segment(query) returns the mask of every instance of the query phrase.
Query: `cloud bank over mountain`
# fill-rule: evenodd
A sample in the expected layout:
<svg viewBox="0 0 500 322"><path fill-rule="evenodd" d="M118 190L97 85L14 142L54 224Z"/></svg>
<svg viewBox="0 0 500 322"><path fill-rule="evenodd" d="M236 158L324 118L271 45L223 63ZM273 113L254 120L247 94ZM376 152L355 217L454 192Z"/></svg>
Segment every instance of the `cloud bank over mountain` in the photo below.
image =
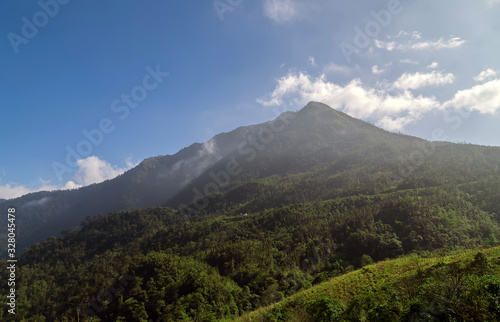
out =
<svg viewBox="0 0 500 322"><path fill-rule="evenodd" d="M492 80L456 92L449 100L439 101L435 96L426 94L419 91L428 88L434 89L452 84L456 81L456 75L442 71L404 73L393 81L380 81L373 85L365 84L360 78L356 78L345 84L339 84L328 80L326 73L315 77L305 72L289 73L277 80L275 89L269 94L256 100L264 106L276 106L283 105L294 106L313 101L323 102L354 117L370 121L383 128L392 131L403 131L406 125L419 121L428 112L450 109L464 109L485 114L495 114L500 108L500 79L496 78L496 72L487 69L474 79L478 81ZM376 75L382 73L378 67L373 70ZM437 68L438 63L432 63L430 67Z"/></svg>
<svg viewBox="0 0 500 322"><path fill-rule="evenodd" d="M103 181L114 178L137 165L129 159L125 160L126 166L121 168L110 163L95 156L90 156L84 159L77 160L77 168L72 179L61 185L53 185L48 181L40 180L41 185L36 188L29 188L25 186L10 183L2 184L0 183L0 197L6 199L12 199L32 192L45 191L60 190L75 189L92 184L103 182Z"/></svg>

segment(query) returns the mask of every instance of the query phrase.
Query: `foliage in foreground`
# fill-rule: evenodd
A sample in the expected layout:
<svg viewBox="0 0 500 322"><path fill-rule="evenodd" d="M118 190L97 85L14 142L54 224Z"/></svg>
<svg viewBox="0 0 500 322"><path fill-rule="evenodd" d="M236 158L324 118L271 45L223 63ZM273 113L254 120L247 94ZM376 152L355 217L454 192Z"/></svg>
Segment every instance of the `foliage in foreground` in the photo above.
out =
<svg viewBox="0 0 500 322"><path fill-rule="evenodd" d="M281 302L242 317L240 321L420 321L500 321L500 246L479 252L469 252L447 257L427 258L408 257L368 266L358 271L337 278L297 294Z"/></svg>

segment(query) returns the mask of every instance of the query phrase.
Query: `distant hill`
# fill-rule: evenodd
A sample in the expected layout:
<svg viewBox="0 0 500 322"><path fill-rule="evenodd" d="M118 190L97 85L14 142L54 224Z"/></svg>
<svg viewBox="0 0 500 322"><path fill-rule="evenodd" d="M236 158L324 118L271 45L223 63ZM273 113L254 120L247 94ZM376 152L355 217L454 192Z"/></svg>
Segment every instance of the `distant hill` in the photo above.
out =
<svg viewBox="0 0 500 322"><path fill-rule="evenodd" d="M259 126L250 126L234 130L230 133L223 133L215 136L210 140L201 144L195 143L173 155L160 156L148 158L134 168L115 178L104 182L72 190L30 193L21 197L9 200L8 204L0 202L0 211L6 213L6 208L11 205L17 206L18 242L17 246L19 250L52 235L59 236L62 230L77 227L88 216L92 216L99 213L105 214L110 211L133 209L160 205L198 176L205 170L233 150L250 135L254 135ZM6 223L6 217L2 216L0 222Z"/></svg>

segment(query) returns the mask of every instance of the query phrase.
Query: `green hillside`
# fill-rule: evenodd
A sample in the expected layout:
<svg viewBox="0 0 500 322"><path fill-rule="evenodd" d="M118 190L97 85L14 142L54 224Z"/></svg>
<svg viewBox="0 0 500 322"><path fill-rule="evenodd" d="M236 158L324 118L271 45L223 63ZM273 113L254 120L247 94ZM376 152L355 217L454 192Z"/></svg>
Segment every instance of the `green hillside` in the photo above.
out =
<svg viewBox="0 0 500 322"><path fill-rule="evenodd" d="M65 232L61 238L53 237L36 244L20 256L17 271L17 317L55 321L85 320L94 315L104 321L173 321L190 320L213 321L235 318L251 311L271 304L336 276L355 277L360 273L350 273L368 263L412 253L421 254L429 251L476 248L484 244L495 244L500 236L500 227L491 215L464 198L466 194L457 189L429 188L388 193L384 195L348 197L308 203L287 205L245 215L199 214L188 221L176 210L165 208L153 208L88 217L79 230ZM4 297L0 317L8 316ZM0 278L7 279L8 270L1 270ZM6 285L0 285L0 292L7 292ZM118 281L126 281L122 290ZM108 293L112 289L121 289L116 293Z"/></svg>
<svg viewBox="0 0 500 322"><path fill-rule="evenodd" d="M500 246L490 248L460 252L452 255L433 257L421 257L414 255L367 265L360 269L335 278L293 295L280 302L239 317L234 321L396 321L500 321Z"/></svg>

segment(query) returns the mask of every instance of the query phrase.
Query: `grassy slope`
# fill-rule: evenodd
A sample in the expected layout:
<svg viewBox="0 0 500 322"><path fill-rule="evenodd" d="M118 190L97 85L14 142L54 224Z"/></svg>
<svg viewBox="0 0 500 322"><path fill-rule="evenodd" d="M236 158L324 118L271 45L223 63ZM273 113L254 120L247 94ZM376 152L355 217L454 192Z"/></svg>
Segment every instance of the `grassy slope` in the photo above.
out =
<svg viewBox="0 0 500 322"><path fill-rule="evenodd" d="M396 259L384 261L374 264L366 266L363 268L334 278L303 291L297 293L279 302L249 313L238 318L234 321L264 321L263 315L275 308L284 308L292 301L297 298L302 298L306 300L314 300L323 297L336 298L347 304L351 298L362 290L368 287L379 287L387 283L393 283L405 277L416 274L419 269L423 270L441 262L446 264L454 262L472 260L479 251L483 252L489 259L500 257L500 246L496 246L491 248L483 249L469 250L451 255L428 258L424 258L414 255L407 256Z"/></svg>

